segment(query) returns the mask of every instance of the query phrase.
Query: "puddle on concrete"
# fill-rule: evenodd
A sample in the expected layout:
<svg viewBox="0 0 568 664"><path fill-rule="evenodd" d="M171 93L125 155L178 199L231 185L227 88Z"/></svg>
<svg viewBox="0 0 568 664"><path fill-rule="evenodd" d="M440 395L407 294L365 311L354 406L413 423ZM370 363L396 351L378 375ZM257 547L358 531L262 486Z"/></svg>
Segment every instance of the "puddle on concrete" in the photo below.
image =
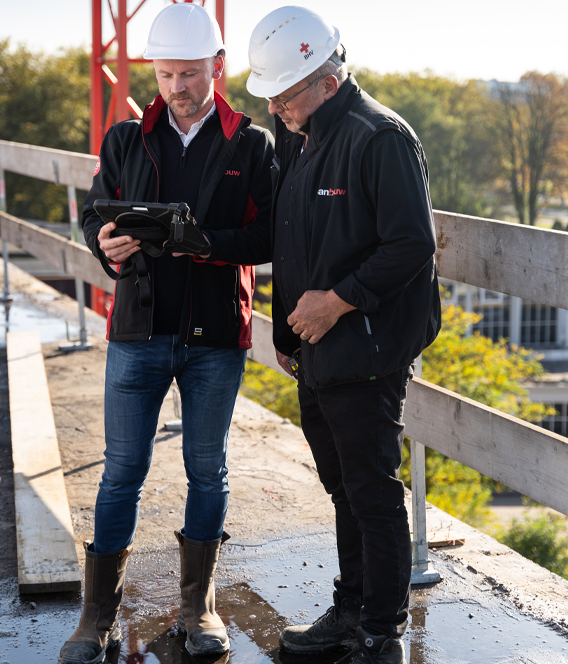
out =
<svg viewBox="0 0 568 664"><path fill-rule="evenodd" d="M20 294L12 294L13 302L8 304L0 303L0 347L5 347L6 339L6 332L19 332L37 330L42 344L52 343L58 341L67 340L67 331L65 319L51 316L43 310L33 305L28 298ZM69 336L73 339L78 337L79 332L76 326L69 324ZM52 295L44 295L42 299L53 299Z"/></svg>
<svg viewBox="0 0 568 664"><path fill-rule="evenodd" d="M136 577L128 585L121 616L123 624L123 643L107 655L109 664L334 664L346 653L338 652L323 656L295 657L278 652L278 635L285 625L312 621L327 610L331 597L331 580L336 571L332 534L290 538L261 546L224 545L220 575L224 584L217 592L217 609L227 627L231 642L230 654L208 659L190 657L173 628L177 618L179 595L177 574L167 574L168 566L158 575L136 568ZM413 592L410 624L405 640L408 664L568 664L568 640L551 629L519 613L501 597L464 584L442 560L437 565L445 580L442 584ZM57 660L58 649L75 627L80 611L80 600L74 595L45 595L23 599L18 596L15 580L0 581L0 664L38 664Z"/></svg>

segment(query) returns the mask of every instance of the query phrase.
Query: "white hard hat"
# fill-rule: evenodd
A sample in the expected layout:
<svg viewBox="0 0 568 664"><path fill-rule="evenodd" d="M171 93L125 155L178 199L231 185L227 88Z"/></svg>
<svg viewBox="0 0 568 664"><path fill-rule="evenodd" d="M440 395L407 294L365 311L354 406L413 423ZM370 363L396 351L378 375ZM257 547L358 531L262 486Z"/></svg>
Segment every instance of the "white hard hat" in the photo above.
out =
<svg viewBox="0 0 568 664"><path fill-rule="evenodd" d="M254 28L249 45L249 58L251 73L247 81L247 90L254 96L267 98L276 96L297 83L313 72L328 60L339 44L340 35L338 30L313 11L299 6L285 6L271 12Z"/></svg>
<svg viewBox="0 0 568 664"><path fill-rule="evenodd" d="M197 60L207 58L215 55L224 47L220 28L216 20L201 6L188 3L178 3L167 7L158 14L152 23L144 55L144 59L168 59Z"/></svg>

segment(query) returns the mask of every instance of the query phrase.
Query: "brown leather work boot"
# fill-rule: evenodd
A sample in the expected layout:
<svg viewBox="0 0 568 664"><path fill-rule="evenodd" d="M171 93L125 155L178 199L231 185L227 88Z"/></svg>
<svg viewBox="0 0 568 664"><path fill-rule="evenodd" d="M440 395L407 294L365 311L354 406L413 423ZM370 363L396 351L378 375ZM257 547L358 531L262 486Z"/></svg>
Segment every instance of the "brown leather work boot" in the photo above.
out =
<svg viewBox="0 0 568 664"><path fill-rule="evenodd" d="M99 554L92 552L92 543L84 542L86 556L85 567L84 606L78 627L61 649L57 664L98 664L104 661L106 650L120 641L121 635L120 623L117 617L122 597L128 556L132 550L132 546L116 552Z"/></svg>
<svg viewBox="0 0 568 664"><path fill-rule="evenodd" d="M175 534L179 544L181 571L180 585L181 591L181 604L178 625L179 633L186 633L186 648L191 655L223 653L229 650L229 641L224 624L215 610L215 596L214 575L217 564L222 538L212 541L202 542L186 538L182 532L176 531Z"/></svg>

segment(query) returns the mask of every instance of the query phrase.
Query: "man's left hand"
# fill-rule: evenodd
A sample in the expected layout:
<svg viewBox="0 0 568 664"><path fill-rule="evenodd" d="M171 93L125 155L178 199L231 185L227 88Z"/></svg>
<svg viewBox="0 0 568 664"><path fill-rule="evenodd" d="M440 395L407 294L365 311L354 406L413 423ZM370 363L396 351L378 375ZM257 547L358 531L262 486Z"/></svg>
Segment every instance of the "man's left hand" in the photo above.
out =
<svg viewBox="0 0 568 664"><path fill-rule="evenodd" d="M298 302L296 308L288 318L287 321L295 333L311 344L317 343L335 324L342 315L356 308L341 299L333 290L325 291L306 291Z"/></svg>

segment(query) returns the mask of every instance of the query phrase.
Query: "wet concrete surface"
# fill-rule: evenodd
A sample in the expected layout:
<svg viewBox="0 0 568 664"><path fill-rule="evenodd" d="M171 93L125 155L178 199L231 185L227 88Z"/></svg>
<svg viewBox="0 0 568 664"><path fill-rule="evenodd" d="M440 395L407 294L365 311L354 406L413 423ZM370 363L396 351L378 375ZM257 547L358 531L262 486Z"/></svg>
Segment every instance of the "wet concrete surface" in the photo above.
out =
<svg viewBox="0 0 568 664"><path fill-rule="evenodd" d="M285 625L311 622L326 611L331 601L331 581L337 570L333 533L293 537L260 545L236 542L224 544L218 576L217 609L227 627L231 642L231 652L215 659L192 658L175 632L179 598L178 585L177 552L173 548L158 554L147 551L133 554L121 616L123 627L123 643L107 655L106 662L132 664L333 664L347 653L341 651L323 656L295 657L279 652L278 635ZM412 591L410 624L404 639L409 664L568 664L568 639L547 626L524 614L509 601L505 592L489 580L476 574L440 550L431 555L444 580L440 584ZM20 598L14 578L0 581L0 664L35 664L57 660L57 653L62 643L73 630L79 617L81 600L78 595L48 595Z"/></svg>
<svg viewBox="0 0 568 664"><path fill-rule="evenodd" d="M149 502L141 511L142 522L129 566L121 617L123 625L123 645L108 653L107 662L151 664L333 664L346 653L342 652L316 657L294 657L278 652L278 635L285 625L312 622L331 604L332 580L337 571L333 533L325 531L328 521L318 520L320 532L314 535L318 502L314 499L298 499L303 485L308 483L309 469L297 450L287 454L297 460L275 484L275 473L283 468L283 460L266 456L268 445L253 439L253 425L242 418L243 444L265 464L257 468L252 458L244 457L232 465L235 490L241 475L258 475L257 485L252 483L241 489L248 502L236 491L232 494L233 524L235 537L223 546L218 576L217 610L226 624L231 640L231 651L226 656L207 661L190 657L174 630L179 602L179 567L172 535L153 535L173 530L167 516L181 499L170 487L162 512ZM565 623L566 582L544 571L462 523L436 525L436 519L448 517L428 505L429 529L466 537L463 549L438 550L430 554L444 581L436 586L412 590L410 624L405 639L408 664L568 664L568 638L532 616L538 615L562 628ZM55 662L61 645L76 627L81 609L80 595L19 596L15 576L15 547L10 514L0 521L0 555L4 558L0 583L0 664L35 664ZM9 314L10 331L40 329L44 344L66 338L64 316L72 319L77 306L35 286L31 295L17 296ZM257 438L275 438L279 450L294 446L283 423L258 433ZM177 462L173 457L154 485L150 480L146 491L157 492L172 481L172 470ZM74 508L90 518L93 501L88 493L75 496ZM69 455L68 430L96 429L95 424L64 424L58 428ZM5 411L7 388L0 388L0 420L9 428L9 416ZM87 466L72 458L68 477L78 478ZM51 388L57 411L62 397L51 366ZM255 538L257 532L267 539L282 536L285 527L298 535L267 542ZM155 511L156 528L144 537L143 526ZM93 318L89 326L104 333L104 321L97 323ZM11 487L6 474L0 478L8 491ZM157 448L154 466L160 461L159 452L167 442ZM95 487L97 482L87 477L84 484ZM232 439L232 451L238 447L236 433ZM91 534L91 520L81 528ZM0 321L5 321L5 311L0 306ZM251 501L255 491L263 501ZM91 387L87 380L82 389L87 392ZM99 469L100 454L93 461ZM1 453L9 458L8 446Z"/></svg>
<svg viewBox="0 0 568 664"><path fill-rule="evenodd" d="M68 333L70 338L75 339L78 335L78 329L72 324L66 325L65 319L48 313L43 309L37 306L34 300L21 293L12 293L13 300L9 303L0 303L0 346L6 346L6 332L38 331L41 343L46 344L66 340ZM48 303L55 300L55 296L47 294L37 294L34 299Z"/></svg>

